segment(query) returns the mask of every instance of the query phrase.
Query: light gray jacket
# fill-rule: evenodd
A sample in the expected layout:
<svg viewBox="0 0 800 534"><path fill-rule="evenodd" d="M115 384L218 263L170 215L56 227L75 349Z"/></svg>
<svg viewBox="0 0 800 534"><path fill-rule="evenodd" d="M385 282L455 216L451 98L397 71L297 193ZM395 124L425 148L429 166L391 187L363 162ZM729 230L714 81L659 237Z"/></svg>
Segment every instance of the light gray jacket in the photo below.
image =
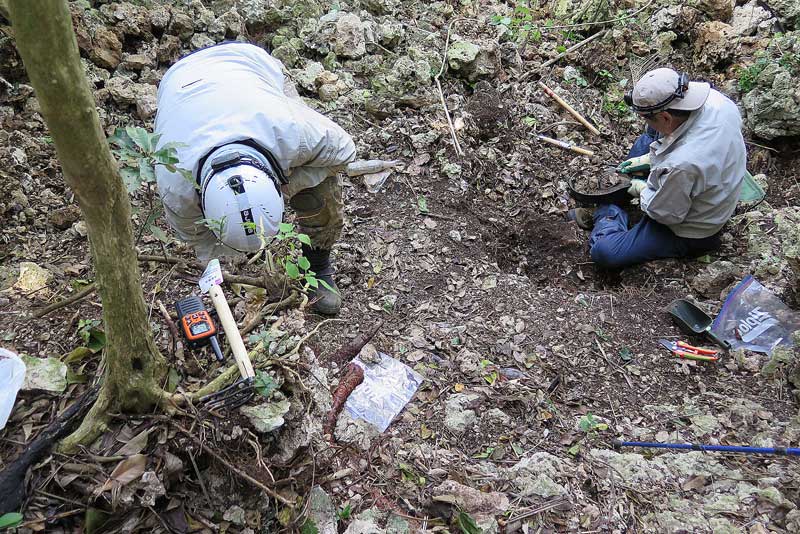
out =
<svg viewBox="0 0 800 534"><path fill-rule="evenodd" d="M199 172L198 163L215 148L236 141L251 140L270 152L290 183L283 188L287 197L318 184L355 158L355 147L351 136L331 120L310 108L300 100L286 95L281 63L259 47L244 43L225 43L195 52L178 61L165 74L158 88L158 110L155 121L155 133L161 134L159 146L173 141L184 144L178 149L179 167L190 170L195 178ZM157 182L167 221L181 239L194 247L199 257L204 259L231 252L217 243L215 236L204 224L195 184L176 173L171 173L161 165L156 170Z"/></svg>
<svg viewBox="0 0 800 534"><path fill-rule="evenodd" d="M716 234L734 213L746 167L746 150L741 131L742 120L737 106L724 95L712 89L704 106L691 114L687 121L671 134L650 144L651 170L645 187L640 196L640 208L654 220L666 225L678 236L689 238L704 238Z"/></svg>

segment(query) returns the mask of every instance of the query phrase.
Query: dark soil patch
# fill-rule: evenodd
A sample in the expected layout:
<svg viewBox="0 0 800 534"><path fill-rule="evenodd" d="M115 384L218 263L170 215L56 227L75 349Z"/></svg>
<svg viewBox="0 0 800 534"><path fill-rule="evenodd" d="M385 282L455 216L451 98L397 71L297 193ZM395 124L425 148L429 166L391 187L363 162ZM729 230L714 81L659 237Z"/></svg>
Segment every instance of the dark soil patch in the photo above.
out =
<svg viewBox="0 0 800 534"><path fill-rule="evenodd" d="M493 248L500 268L510 272L515 272L520 269L537 283L553 283L561 285L570 281L580 283L579 278L584 274L578 274L580 265L587 264L587 247L577 234L575 226L569 222L543 218L542 216L525 212L517 217L525 221L521 227L514 226L507 228L505 233L496 238ZM484 239L489 243L495 234L484 233Z"/></svg>

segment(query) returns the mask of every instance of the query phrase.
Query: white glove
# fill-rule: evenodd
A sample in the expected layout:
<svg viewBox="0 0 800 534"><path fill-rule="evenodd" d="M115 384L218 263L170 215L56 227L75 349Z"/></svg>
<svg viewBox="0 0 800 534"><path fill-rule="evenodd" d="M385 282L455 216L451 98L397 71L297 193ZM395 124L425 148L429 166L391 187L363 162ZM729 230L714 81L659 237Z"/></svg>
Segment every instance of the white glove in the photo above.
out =
<svg viewBox="0 0 800 534"><path fill-rule="evenodd" d="M647 188L647 182L643 180L637 179L633 179L627 191L631 196L635 197L639 197L642 191Z"/></svg>

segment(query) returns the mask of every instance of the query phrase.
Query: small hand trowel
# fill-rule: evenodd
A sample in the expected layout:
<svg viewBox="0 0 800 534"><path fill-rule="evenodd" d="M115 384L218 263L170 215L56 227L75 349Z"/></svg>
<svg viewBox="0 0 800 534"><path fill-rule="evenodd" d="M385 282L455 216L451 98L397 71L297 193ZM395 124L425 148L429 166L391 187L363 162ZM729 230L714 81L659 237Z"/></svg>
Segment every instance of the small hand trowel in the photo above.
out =
<svg viewBox="0 0 800 534"><path fill-rule="evenodd" d="M712 318L699 308L693 303L685 299L676 299L668 306L667 310L670 314L677 325L685 333L691 335L706 335L713 342L722 348L726 351L731 350L731 345L726 341L717 336L711 329L713 321Z"/></svg>

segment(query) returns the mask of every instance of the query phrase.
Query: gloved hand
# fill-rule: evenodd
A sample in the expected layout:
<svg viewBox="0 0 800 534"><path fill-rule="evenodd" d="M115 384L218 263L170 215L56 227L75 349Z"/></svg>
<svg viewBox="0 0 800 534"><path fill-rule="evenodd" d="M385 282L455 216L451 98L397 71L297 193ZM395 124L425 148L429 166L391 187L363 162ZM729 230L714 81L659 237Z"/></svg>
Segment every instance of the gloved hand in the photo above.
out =
<svg viewBox="0 0 800 534"><path fill-rule="evenodd" d="M628 159L622 162L617 168L617 172L627 174L641 172L649 172L650 168L650 154L646 154L641 156Z"/></svg>
<svg viewBox="0 0 800 534"><path fill-rule="evenodd" d="M631 196L635 197L639 197L641 193L647 186L647 181L638 179L632 179L629 187L627 191Z"/></svg>

